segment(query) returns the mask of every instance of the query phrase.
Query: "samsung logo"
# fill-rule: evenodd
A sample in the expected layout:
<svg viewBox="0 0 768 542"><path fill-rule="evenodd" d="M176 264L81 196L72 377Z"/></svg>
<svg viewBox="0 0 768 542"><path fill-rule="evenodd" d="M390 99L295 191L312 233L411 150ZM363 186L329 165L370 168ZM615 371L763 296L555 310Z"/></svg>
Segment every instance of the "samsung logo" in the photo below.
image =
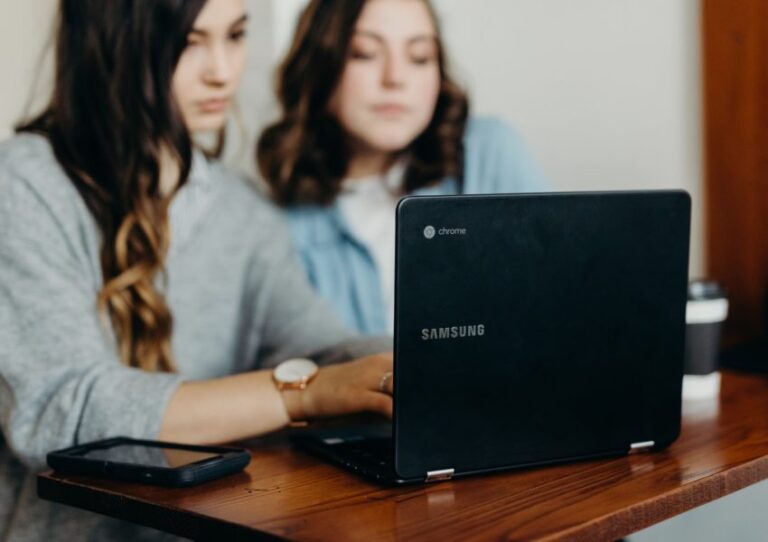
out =
<svg viewBox="0 0 768 542"><path fill-rule="evenodd" d="M484 336L485 332L485 327L482 323L477 325L470 325L446 327L434 328L425 328L421 330L421 337L423 341L453 339L459 338Z"/></svg>
<svg viewBox="0 0 768 542"><path fill-rule="evenodd" d="M433 226L429 225L424 228L423 232L425 239L432 239L436 236L453 236L460 235L462 236L467 234L466 228L452 228L442 227L438 230Z"/></svg>

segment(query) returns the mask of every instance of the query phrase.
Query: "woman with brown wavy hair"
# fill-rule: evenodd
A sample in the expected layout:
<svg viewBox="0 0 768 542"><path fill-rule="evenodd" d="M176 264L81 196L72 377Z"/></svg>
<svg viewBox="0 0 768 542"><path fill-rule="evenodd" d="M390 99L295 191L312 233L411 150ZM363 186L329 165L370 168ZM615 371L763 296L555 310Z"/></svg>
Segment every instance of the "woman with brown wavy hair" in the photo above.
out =
<svg viewBox="0 0 768 542"><path fill-rule="evenodd" d="M380 354L318 369L311 360L286 361L296 357L341 361L391 348L388 341L362 341L340 324L307 283L279 214L252 186L205 157L193 144L192 135L222 129L244 65L245 0L61 0L56 46L56 74L52 100L41 115L19 127L17 136L0 146L0 528L4 540L135 540L152 534L124 524L36 499L35 477L49 451L116 435L193 443L213 443L242 439L283 427L292 420L362 411L391 412L391 355Z"/></svg>
<svg viewBox="0 0 768 542"><path fill-rule="evenodd" d="M391 333L393 324L395 206L402 195L539 191L545 183L517 134L498 119L468 118L468 98L450 76L433 6L428 0L312 0L301 15L292 46L278 73L277 95L283 116L263 132L257 146L257 163L276 200L285 207L294 239L311 283L335 308L347 324L367 334Z"/></svg>

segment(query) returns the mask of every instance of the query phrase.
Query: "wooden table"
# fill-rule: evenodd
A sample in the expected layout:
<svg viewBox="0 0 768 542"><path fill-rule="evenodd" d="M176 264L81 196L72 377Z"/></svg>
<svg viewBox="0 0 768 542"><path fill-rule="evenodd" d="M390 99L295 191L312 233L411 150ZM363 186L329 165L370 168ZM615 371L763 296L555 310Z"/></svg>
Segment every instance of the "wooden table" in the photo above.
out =
<svg viewBox="0 0 768 542"><path fill-rule="evenodd" d="M196 539L245 540L277 537L300 540L440 540L614 540L768 478L768 378L724 373L720 400L685 403L682 435L667 451L473 478L424 486L395 489L381 488L292 448L281 438L252 448L253 460L244 473L192 489L168 489L48 473L38 476L40 497Z"/></svg>

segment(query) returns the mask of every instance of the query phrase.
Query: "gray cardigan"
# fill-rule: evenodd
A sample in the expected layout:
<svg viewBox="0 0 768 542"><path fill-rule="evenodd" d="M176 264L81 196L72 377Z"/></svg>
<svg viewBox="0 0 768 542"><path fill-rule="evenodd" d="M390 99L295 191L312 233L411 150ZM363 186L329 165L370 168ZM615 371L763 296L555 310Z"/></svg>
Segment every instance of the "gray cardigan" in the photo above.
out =
<svg viewBox="0 0 768 542"><path fill-rule="evenodd" d="M103 283L99 260L100 234L80 195L55 159L47 139L33 135L19 135L0 146L0 427L0 540L142 539L157 533L37 499L33 474L44 467L47 451L116 435L155 439L168 400L182 380L211 378L268 366L293 356L312 356L323 361L341 360L392 348L388 339L362 341L342 326L306 282L278 213L249 183L196 155L189 183L177 195L171 207L171 248L167 263L167 281L158 280L174 315L173 350L179 369L177 374L152 374L124 366L118 359L113 333L99 319L94 301Z"/></svg>

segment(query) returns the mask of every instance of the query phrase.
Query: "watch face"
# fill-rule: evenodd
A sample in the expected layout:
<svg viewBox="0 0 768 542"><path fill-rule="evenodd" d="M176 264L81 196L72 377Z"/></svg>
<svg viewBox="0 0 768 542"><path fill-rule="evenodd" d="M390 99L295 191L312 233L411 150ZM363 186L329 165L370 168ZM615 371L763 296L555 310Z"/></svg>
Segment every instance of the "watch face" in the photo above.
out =
<svg viewBox="0 0 768 542"><path fill-rule="evenodd" d="M278 381L286 383L296 383L304 381L313 375L319 369L313 361L305 359L295 359L286 361L278 365L274 371L274 376Z"/></svg>

